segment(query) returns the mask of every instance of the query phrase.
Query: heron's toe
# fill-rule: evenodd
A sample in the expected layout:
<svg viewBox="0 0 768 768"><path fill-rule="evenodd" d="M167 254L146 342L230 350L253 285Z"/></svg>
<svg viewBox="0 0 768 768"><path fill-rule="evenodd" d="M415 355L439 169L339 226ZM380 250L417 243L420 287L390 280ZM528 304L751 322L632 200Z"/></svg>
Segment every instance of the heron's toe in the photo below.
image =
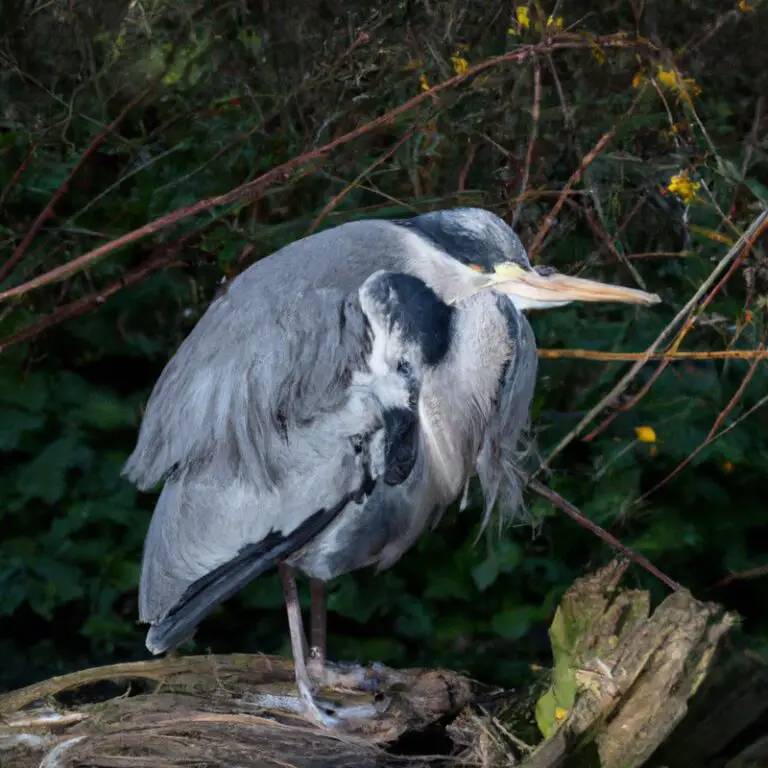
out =
<svg viewBox="0 0 768 768"><path fill-rule="evenodd" d="M374 663L366 666L353 663L331 663L326 661L323 667L321 680L323 685L330 688L359 691L374 693L385 690L390 680L389 669L382 664Z"/></svg>

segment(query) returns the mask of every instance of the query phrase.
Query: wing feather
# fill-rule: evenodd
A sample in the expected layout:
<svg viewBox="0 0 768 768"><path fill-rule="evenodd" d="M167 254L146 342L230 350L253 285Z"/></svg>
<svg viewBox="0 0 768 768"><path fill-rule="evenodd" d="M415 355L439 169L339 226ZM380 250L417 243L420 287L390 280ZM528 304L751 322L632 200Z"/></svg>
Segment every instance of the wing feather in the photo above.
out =
<svg viewBox="0 0 768 768"><path fill-rule="evenodd" d="M248 357L241 337L235 340L234 351L212 350L205 334L193 334L170 363L152 394L136 450L125 471L134 480L146 484L166 478L145 542L140 588L140 619L151 624L146 643L155 654L180 644L213 608L257 576L304 547L325 530L348 505L363 502L380 477L390 484L404 481L415 462L415 416L393 405L413 400L413 381L395 371L370 372L366 360L371 348L368 326L355 293L348 298L338 291L326 290L305 295L302 311L272 320L271 329L274 348L258 348ZM275 331L275 321L287 329L282 339Z"/></svg>

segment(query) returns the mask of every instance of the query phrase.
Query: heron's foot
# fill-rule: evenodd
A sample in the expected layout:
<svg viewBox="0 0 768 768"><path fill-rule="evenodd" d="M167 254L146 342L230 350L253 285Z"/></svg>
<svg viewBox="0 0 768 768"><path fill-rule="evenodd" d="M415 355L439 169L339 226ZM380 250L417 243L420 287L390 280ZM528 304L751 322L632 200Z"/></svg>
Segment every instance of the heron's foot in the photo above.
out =
<svg viewBox="0 0 768 768"><path fill-rule="evenodd" d="M327 662L319 649L311 648L304 670L297 666L296 677L303 711L308 718L323 728L338 728L351 721L370 718L385 711L389 705L389 699L378 692L379 688L378 680L374 677L366 679L366 668L359 665L340 665ZM356 704L350 706L318 696L320 689L328 689L372 692L376 694L372 703Z"/></svg>
<svg viewBox="0 0 768 768"><path fill-rule="evenodd" d="M309 688L301 682L298 682L300 698L305 716L320 727L327 729L338 729L357 720L362 720L372 718L386 711L390 703L389 699L381 695L377 694L371 703L352 705L346 705L321 698L317 698Z"/></svg>

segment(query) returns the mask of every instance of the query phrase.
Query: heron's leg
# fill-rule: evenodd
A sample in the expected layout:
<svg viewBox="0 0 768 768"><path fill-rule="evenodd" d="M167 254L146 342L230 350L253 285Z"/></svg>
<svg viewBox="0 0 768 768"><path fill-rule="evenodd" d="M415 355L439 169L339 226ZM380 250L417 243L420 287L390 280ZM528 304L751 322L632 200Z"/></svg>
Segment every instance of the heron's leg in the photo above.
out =
<svg viewBox="0 0 768 768"><path fill-rule="evenodd" d="M302 709L311 720L326 728L335 728L342 724L344 720L371 717L381 710L381 703L364 706L338 708L331 706L321 706L313 696L312 685L307 668L307 646L303 626L296 582L292 568L284 563L279 563L279 570L287 612L296 679Z"/></svg>
<svg viewBox="0 0 768 768"><path fill-rule="evenodd" d="M336 725L336 719L331 717L320 709L314 699L312 691L312 685L307 668L307 644L298 596L298 591L292 567L284 563L280 563L278 567L282 585L284 599L287 612L292 652L294 661L295 677L301 700L309 716L318 723L330 727Z"/></svg>
<svg viewBox="0 0 768 768"><path fill-rule="evenodd" d="M298 596L298 591L292 567L282 562L278 566L282 587L284 600L287 612L292 651L297 675L300 665L306 673L306 660L308 655L307 644Z"/></svg>
<svg viewBox="0 0 768 768"><path fill-rule="evenodd" d="M322 581L315 579L310 579L310 588L311 605L310 614L310 646L308 664L309 673L313 679L320 681L324 679L324 671L326 656L326 632L327 622L325 585Z"/></svg>
<svg viewBox="0 0 768 768"><path fill-rule="evenodd" d="M310 579L311 608L310 613L310 646L307 664L308 674L313 681L321 686L376 692L380 689L379 669L380 665L363 666L358 664L335 664L326 660L327 619L325 583L316 579Z"/></svg>

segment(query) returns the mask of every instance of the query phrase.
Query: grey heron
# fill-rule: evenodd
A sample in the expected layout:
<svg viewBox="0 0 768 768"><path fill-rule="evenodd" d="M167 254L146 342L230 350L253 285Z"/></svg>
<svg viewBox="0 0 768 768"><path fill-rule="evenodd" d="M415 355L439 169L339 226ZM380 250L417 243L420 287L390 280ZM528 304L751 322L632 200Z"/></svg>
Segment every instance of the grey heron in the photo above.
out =
<svg viewBox="0 0 768 768"><path fill-rule="evenodd" d="M331 726L341 717L320 710L312 693L326 668L324 582L362 567L390 568L461 494L472 476L478 476L484 494L484 524L498 504L510 515L520 506L521 491L515 464L520 436L528 423L537 365L536 342L523 310L561 306L573 301L611 301L650 305L660 300L651 293L565 276L550 268L533 268L520 239L502 219L483 209L459 208L431 212L408 219L354 221L303 238L258 261L232 281L213 302L164 369L147 403L137 443L123 473L143 490L164 483L145 540L139 592L140 621L150 624L145 645L156 655L184 643L213 608L269 569L277 567L281 575L300 699L312 718ZM304 635L294 572L311 579L311 645Z"/></svg>

